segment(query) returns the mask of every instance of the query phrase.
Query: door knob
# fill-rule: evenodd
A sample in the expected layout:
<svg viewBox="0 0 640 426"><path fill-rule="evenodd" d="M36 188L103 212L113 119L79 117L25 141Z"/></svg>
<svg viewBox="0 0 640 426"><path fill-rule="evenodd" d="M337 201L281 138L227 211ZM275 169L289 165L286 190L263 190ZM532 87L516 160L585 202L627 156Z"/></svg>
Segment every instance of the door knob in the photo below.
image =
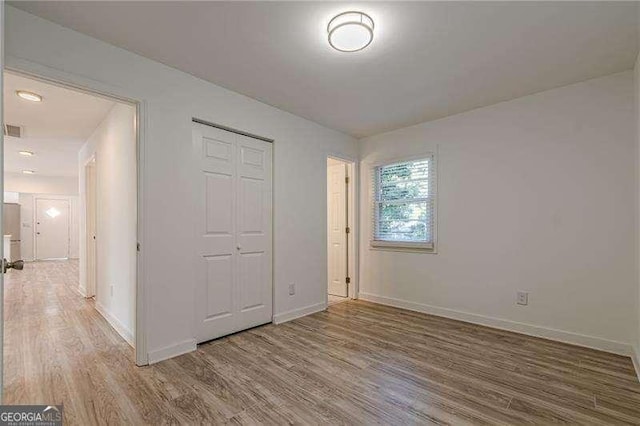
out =
<svg viewBox="0 0 640 426"><path fill-rule="evenodd" d="M9 268L12 268L16 270L23 270L24 265L24 261L22 260L18 260L13 262L9 262L5 259L3 259L3 273L6 273Z"/></svg>

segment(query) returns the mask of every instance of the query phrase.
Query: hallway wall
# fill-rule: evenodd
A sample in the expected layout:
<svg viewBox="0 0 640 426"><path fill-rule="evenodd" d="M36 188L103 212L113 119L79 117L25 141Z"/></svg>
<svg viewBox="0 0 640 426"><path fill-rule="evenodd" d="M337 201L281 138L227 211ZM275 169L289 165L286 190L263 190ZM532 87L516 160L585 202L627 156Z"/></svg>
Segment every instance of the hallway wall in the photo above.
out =
<svg viewBox="0 0 640 426"><path fill-rule="evenodd" d="M80 291L85 295L87 291L86 248L86 195L85 188L86 174L85 165L94 155L96 159L97 186L96 195L96 238L97 258L96 307L114 327L130 344L134 344L136 287L137 195L135 116L135 107L117 103L79 151L79 162L81 218L80 225Z"/></svg>

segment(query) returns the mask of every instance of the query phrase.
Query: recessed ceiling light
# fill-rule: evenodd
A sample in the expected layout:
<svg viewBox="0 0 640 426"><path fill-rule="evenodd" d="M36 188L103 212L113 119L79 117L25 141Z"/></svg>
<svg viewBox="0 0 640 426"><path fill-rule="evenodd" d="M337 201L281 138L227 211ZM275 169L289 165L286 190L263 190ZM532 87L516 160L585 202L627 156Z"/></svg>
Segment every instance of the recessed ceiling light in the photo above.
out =
<svg viewBox="0 0 640 426"><path fill-rule="evenodd" d="M22 170L22 173L25 174L33 174L36 172L33 170Z"/></svg>
<svg viewBox="0 0 640 426"><path fill-rule="evenodd" d="M356 11L350 11L339 14L332 19L327 26L329 44L335 49L342 52L353 52L361 50L368 46L372 42L373 36L374 23L371 17L364 13Z"/></svg>
<svg viewBox="0 0 640 426"><path fill-rule="evenodd" d="M29 157L34 155L34 152L30 151L19 151L19 154L25 156Z"/></svg>
<svg viewBox="0 0 640 426"><path fill-rule="evenodd" d="M41 102L43 99L41 95L32 92L21 90L19 90L15 93L21 98L29 101L36 102Z"/></svg>

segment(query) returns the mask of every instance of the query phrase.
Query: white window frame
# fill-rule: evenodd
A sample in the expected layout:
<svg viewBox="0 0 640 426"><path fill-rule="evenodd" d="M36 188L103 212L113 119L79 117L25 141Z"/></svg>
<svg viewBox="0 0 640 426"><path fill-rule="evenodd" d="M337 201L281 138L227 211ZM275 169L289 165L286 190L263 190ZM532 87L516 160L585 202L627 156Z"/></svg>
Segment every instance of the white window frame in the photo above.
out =
<svg viewBox="0 0 640 426"><path fill-rule="evenodd" d="M413 252L430 253L437 254L437 242L438 180L437 152L427 152L422 154L409 157L396 158L383 161L373 164L369 170L370 182L370 205L371 211L370 224L371 228L370 237L370 248L376 250L383 250ZM392 241L374 240L377 217L377 190L376 177L378 168L401 163L427 159L431 157L432 173L430 176L433 204L432 237L433 243L402 241Z"/></svg>

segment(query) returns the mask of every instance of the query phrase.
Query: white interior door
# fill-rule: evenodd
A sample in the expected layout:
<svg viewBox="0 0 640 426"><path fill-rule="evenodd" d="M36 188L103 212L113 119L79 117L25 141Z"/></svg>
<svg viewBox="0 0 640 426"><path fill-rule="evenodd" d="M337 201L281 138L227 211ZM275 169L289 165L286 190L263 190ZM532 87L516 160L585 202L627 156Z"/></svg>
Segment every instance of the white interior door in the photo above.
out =
<svg viewBox="0 0 640 426"><path fill-rule="evenodd" d="M348 275L347 266L347 235L346 231L347 223L347 211L346 207L347 199L346 169L347 165L337 161L331 161L327 167L327 180L328 196L327 200L328 212L328 294L346 297L348 294L346 279Z"/></svg>
<svg viewBox="0 0 640 426"><path fill-rule="evenodd" d="M97 231L96 227L97 223L96 188L96 165L94 160L85 166L86 186L86 278L86 297L92 297L96 295L97 273L97 244L96 237Z"/></svg>
<svg viewBox="0 0 640 426"><path fill-rule="evenodd" d="M272 321L272 144L212 127L194 123L193 138L198 164L198 214L197 227L197 296L196 300L197 338L199 343Z"/></svg>
<svg viewBox="0 0 640 426"><path fill-rule="evenodd" d="M69 204L68 200L53 199L42 199L38 198L36 201L36 259L40 260L49 259L60 259L69 257L69 233L70 229L69 212Z"/></svg>

